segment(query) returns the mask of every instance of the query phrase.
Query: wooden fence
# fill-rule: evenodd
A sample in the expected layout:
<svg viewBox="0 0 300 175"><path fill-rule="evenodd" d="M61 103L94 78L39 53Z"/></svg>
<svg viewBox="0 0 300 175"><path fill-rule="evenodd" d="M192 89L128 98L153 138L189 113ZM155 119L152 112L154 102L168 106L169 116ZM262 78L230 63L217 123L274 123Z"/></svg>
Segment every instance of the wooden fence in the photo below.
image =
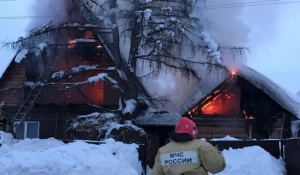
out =
<svg viewBox="0 0 300 175"><path fill-rule="evenodd" d="M284 146L284 154L283 156L286 164L287 174L290 175L300 175L300 169L299 165L300 161L300 140L299 138L297 139L289 139L282 141Z"/></svg>

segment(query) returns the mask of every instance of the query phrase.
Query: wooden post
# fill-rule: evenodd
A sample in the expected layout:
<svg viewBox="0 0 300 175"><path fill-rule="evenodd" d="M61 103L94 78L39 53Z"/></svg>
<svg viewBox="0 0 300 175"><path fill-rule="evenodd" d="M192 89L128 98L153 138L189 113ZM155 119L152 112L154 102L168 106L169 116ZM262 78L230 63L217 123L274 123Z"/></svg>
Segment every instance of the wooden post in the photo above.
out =
<svg viewBox="0 0 300 175"><path fill-rule="evenodd" d="M250 124L249 127L249 138L251 141L252 137L252 124Z"/></svg>
<svg viewBox="0 0 300 175"><path fill-rule="evenodd" d="M283 136L284 123L285 121L285 113L283 113L283 117L281 129L280 138L281 140Z"/></svg>

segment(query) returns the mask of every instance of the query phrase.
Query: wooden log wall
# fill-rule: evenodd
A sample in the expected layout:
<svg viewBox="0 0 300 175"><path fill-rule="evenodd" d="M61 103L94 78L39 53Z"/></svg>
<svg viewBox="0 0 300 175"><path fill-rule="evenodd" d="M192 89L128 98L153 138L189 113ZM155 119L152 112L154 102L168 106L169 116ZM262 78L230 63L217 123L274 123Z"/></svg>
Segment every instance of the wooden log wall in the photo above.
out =
<svg viewBox="0 0 300 175"><path fill-rule="evenodd" d="M241 98L241 110L244 110L248 116L252 116L255 118L255 122L256 126L255 126L257 137L264 138L276 138L278 139L282 137L285 138L289 137L290 128L286 124L290 122L289 115L287 115L283 121L283 117L284 113L289 114L286 110L260 89L259 89L249 82L243 78L239 78L239 83L241 87L242 91ZM272 94L275 95L277 94Z"/></svg>
<svg viewBox="0 0 300 175"><path fill-rule="evenodd" d="M3 75L0 80L0 89L4 89L9 87L12 86L18 86L23 85L26 80L26 70L24 65L12 61L12 62ZM17 89L5 91L1 91L0 94L0 102L5 101L7 102L9 106L20 106L22 103L24 99L25 92L24 88L20 89Z"/></svg>
<svg viewBox="0 0 300 175"><path fill-rule="evenodd" d="M78 88L71 88L66 91L58 90L63 88L57 86L45 87L38 98L37 103L42 105L54 103L55 104L80 104L93 103L97 105L113 105L118 106L118 92L110 86L109 82L104 81L100 81L100 82L83 85ZM54 72L62 70L68 70L74 67L82 65L99 65L103 68L114 67L114 63L105 50L100 51L100 55L95 56L94 54L91 54L93 50L88 48L95 45L90 45L72 49L69 49L73 51L65 54L59 60ZM90 76L94 76L102 72L100 71L88 71L75 75L73 75L71 79L74 82L86 81ZM112 78L118 81L118 74L114 71L110 72L103 72L108 74ZM59 81L60 83L65 82L71 83L68 79ZM86 51L89 55L85 55Z"/></svg>
<svg viewBox="0 0 300 175"><path fill-rule="evenodd" d="M197 126L199 133L199 138L204 138L208 139L215 138L222 138L228 135L232 137L238 138L241 139L247 139L249 138L246 127L246 121L245 119L233 117L234 118L228 118L217 117L219 118L211 117L203 118L193 118L193 119Z"/></svg>

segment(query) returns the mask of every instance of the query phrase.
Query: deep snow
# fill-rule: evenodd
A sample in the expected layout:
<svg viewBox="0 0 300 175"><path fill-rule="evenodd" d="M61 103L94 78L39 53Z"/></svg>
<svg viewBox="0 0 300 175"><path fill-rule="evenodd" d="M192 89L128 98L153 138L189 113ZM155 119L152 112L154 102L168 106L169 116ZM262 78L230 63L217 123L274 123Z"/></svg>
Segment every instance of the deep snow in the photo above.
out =
<svg viewBox="0 0 300 175"><path fill-rule="evenodd" d="M39 139L27 139L19 141L15 141L10 134L0 132L0 144L3 144L0 148L0 175L79 175L83 174L88 175L140 175L142 170L141 165L138 159L137 145L133 144L125 144L120 142L116 142L112 139L105 140L106 144L98 145L88 144L82 141L79 141L67 144L52 138L43 140ZM225 170L217 175L285 175L286 173L284 162L275 158L259 146L253 146L240 149L231 149L222 151L227 164ZM229 136L212 140L236 140L235 138ZM151 175L151 171L148 171L147 175Z"/></svg>
<svg viewBox="0 0 300 175"><path fill-rule="evenodd" d="M80 141L67 144L52 138L43 140L37 139L27 139L17 142L12 139L10 135L0 132L1 136L0 143L3 143L0 149L0 175L49 175L83 175L81 174L90 175L140 175L142 169L138 158L137 145L133 144L124 144L120 142L116 142L112 139L106 140L106 144L98 145L88 144L84 142Z"/></svg>
<svg viewBox="0 0 300 175"><path fill-rule="evenodd" d="M285 162L281 159L277 159L270 154L270 153L266 151L262 148L258 146L252 146L250 147L246 147L242 149L233 149L231 148L227 150L221 150L225 158L227 166L223 172L216 174L219 175L286 175ZM238 139L228 135L223 138L213 138L209 141L237 141L241 139ZM201 140L205 140L203 137Z"/></svg>
<svg viewBox="0 0 300 175"><path fill-rule="evenodd" d="M224 171L220 173L216 174L219 175L285 175L286 173L285 164L280 158L279 160L275 158L267 152L262 148L258 146L252 146L250 147L246 147L242 149L235 149L223 150L222 152L225 158L227 165Z"/></svg>

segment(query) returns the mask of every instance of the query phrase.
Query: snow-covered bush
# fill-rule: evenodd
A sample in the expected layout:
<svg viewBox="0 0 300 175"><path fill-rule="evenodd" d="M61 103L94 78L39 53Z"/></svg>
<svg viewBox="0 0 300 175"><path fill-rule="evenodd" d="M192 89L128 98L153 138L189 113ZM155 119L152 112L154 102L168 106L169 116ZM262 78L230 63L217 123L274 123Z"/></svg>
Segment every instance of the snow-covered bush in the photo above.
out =
<svg viewBox="0 0 300 175"><path fill-rule="evenodd" d="M120 116L113 113L96 113L98 112L86 115L79 116L68 121L69 127L66 133L68 139L94 140L101 140L109 138L112 138L118 141L121 141L125 143L144 143L146 140L146 134L144 130L134 125L130 121L124 124L120 124L119 120Z"/></svg>
<svg viewBox="0 0 300 175"><path fill-rule="evenodd" d="M69 128L68 129L66 133L67 137L70 139L95 140L104 139L106 135L106 126L107 124L112 122L116 122L119 120L119 116L113 113L100 113L96 112L88 115L82 115L72 119L68 121Z"/></svg>
<svg viewBox="0 0 300 175"><path fill-rule="evenodd" d="M130 123L125 124L111 123L110 123L108 128L107 131L106 138L112 138L116 140L121 141L125 143L139 143L144 144L147 139L146 133L143 129L138 127L134 125Z"/></svg>

